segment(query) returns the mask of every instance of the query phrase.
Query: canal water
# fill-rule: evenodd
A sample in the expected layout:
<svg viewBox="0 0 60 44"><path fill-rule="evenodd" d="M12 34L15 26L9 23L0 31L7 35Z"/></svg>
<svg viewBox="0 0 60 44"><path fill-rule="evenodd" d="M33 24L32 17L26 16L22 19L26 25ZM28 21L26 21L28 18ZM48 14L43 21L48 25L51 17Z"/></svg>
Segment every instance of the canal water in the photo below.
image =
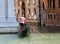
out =
<svg viewBox="0 0 60 44"><path fill-rule="evenodd" d="M39 33L37 34L30 34L30 36L29 37L21 38L18 37L18 34L0 34L0 44L60 44L60 33Z"/></svg>

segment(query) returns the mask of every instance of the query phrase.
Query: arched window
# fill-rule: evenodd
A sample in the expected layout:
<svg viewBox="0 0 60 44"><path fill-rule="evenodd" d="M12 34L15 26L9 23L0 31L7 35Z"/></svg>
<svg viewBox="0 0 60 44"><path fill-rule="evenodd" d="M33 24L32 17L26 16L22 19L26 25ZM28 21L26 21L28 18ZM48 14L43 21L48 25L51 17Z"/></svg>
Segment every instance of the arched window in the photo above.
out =
<svg viewBox="0 0 60 44"><path fill-rule="evenodd" d="M58 5L60 9L60 0L58 0Z"/></svg>
<svg viewBox="0 0 60 44"><path fill-rule="evenodd" d="M29 14L31 14L31 10L29 8L28 10Z"/></svg>
<svg viewBox="0 0 60 44"><path fill-rule="evenodd" d="M55 0L53 0L53 9L55 9Z"/></svg>
<svg viewBox="0 0 60 44"><path fill-rule="evenodd" d="M34 13L36 16L36 8L34 8Z"/></svg>
<svg viewBox="0 0 60 44"><path fill-rule="evenodd" d="M55 9L55 0L48 0L48 8L51 9Z"/></svg>
<svg viewBox="0 0 60 44"><path fill-rule="evenodd" d="M43 9L45 9L44 2L43 3Z"/></svg>
<svg viewBox="0 0 60 44"><path fill-rule="evenodd" d="M26 3L22 2L22 13L24 16L25 18L25 4Z"/></svg>

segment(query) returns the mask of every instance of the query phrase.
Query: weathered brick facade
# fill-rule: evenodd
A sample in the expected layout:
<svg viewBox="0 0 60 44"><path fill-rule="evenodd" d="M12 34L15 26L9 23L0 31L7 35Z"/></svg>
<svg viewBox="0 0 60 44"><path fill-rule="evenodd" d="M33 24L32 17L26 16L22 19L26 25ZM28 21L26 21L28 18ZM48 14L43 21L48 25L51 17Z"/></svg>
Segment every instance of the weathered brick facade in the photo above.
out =
<svg viewBox="0 0 60 44"><path fill-rule="evenodd" d="M41 25L45 24L45 25L59 25L60 26L60 8L59 8L59 0L40 0L40 14L41 14ZM37 19L39 19L39 0L15 0L15 15L16 15L16 18L19 23L19 19L22 15L25 15L26 19L27 19L27 22L37 22L38 20ZM22 5L25 5L22 7ZM25 10L25 12L23 12ZM24 7L24 8L23 7ZM23 9L22 8L23 8ZM35 12L35 13L34 12Z"/></svg>
<svg viewBox="0 0 60 44"><path fill-rule="evenodd" d="M60 11L59 4L59 0L42 0L44 1L40 0L40 8L41 10L45 10L46 15L45 13L46 17L45 15L46 18L45 23L47 25L51 25L60 26ZM43 8L43 4L44 2L44 6ZM42 12L41 15L42 17ZM45 4L45 2L46 2L46 3ZM44 11L43 12L44 14ZM42 19L41 18L41 20L42 20Z"/></svg>

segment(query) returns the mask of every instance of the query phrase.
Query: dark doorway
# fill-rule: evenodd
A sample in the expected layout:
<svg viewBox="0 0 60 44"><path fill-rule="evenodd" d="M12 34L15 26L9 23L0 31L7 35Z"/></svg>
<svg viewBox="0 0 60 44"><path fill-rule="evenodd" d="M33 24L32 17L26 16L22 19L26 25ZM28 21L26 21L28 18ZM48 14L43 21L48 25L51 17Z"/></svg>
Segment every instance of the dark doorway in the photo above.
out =
<svg viewBox="0 0 60 44"><path fill-rule="evenodd" d="M53 9L55 9L55 0L53 0Z"/></svg>
<svg viewBox="0 0 60 44"><path fill-rule="evenodd" d="M43 9L45 9L44 4L43 2Z"/></svg>
<svg viewBox="0 0 60 44"><path fill-rule="evenodd" d="M26 3L22 2L22 13L24 16L25 17L26 17L25 10L25 4Z"/></svg>

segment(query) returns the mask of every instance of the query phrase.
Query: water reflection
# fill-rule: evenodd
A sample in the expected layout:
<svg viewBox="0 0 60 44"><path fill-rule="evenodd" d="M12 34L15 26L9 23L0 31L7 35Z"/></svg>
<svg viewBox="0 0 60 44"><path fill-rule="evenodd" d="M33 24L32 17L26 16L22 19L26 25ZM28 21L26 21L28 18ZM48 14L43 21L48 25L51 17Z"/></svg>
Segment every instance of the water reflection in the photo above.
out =
<svg viewBox="0 0 60 44"><path fill-rule="evenodd" d="M38 30L42 33L60 33L60 26L42 26L44 27L39 27L39 29Z"/></svg>
<svg viewBox="0 0 60 44"><path fill-rule="evenodd" d="M58 34L54 33L56 34L52 34L44 33L46 34L42 34L46 37L44 38L39 34L30 34L30 36L28 37L22 38L24 39L18 38L18 34L4 34L0 35L0 44L56 44L54 43L59 44L60 42L59 43L60 39L60 35L57 33Z"/></svg>

